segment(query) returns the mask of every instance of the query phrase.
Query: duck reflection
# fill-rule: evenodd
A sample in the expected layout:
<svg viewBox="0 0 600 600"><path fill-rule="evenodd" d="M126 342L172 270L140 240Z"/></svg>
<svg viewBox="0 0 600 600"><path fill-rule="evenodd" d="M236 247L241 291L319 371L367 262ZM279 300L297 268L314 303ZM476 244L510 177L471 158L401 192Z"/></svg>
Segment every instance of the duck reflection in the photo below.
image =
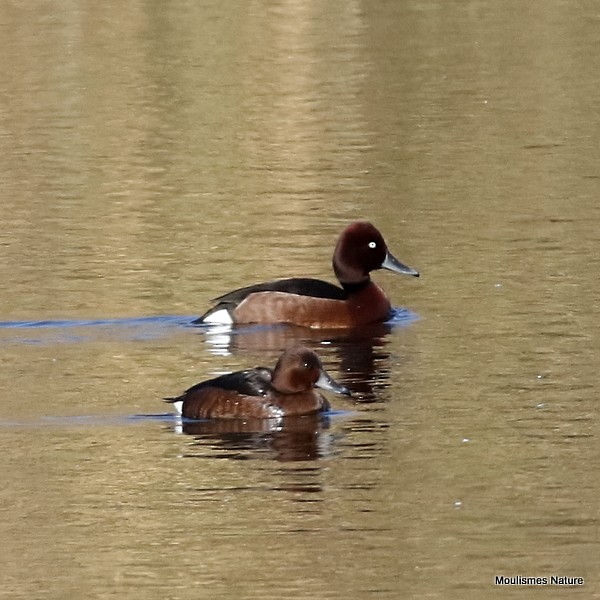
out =
<svg viewBox="0 0 600 600"><path fill-rule="evenodd" d="M245 459L263 457L265 453L276 460L284 462L299 461L313 461L330 455L333 451L332 435L330 431L330 418L322 414L309 414L309 415L285 417L274 419L238 419L201 421L189 420L182 420L177 429L184 434L196 437L195 445L209 451L212 458Z"/></svg>
<svg viewBox="0 0 600 600"><path fill-rule="evenodd" d="M203 330L204 340L212 353L220 355L241 354L264 354L273 356L292 343L300 343L318 350L319 354L330 355L340 375L338 379L352 392L352 399L356 402L374 402L377 398L377 390L388 385L390 353L385 349L389 342L389 337L393 327L388 323L378 323L354 329L313 329L289 325L259 325L210 327Z"/></svg>

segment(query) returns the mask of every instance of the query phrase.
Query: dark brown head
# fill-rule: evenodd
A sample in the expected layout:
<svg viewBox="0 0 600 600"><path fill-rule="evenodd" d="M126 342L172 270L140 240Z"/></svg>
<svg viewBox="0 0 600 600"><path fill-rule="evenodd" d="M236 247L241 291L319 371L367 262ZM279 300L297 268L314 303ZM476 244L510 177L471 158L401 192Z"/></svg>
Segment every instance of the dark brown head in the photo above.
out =
<svg viewBox="0 0 600 600"><path fill-rule="evenodd" d="M385 242L380 232L369 222L359 221L351 224L343 231L337 243L333 257L333 269L339 281L343 284L359 284L369 282L369 272L383 268L399 273L415 276L420 276L417 271L399 262L388 250Z"/></svg>
<svg viewBox="0 0 600 600"><path fill-rule="evenodd" d="M341 394L350 395L347 389L333 380L324 369L317 355L310 349L299 346L295 346L286 350L280 357L273 372L272 387L278 392L284 394L294 394L308 391L315 387Z"/></svg>

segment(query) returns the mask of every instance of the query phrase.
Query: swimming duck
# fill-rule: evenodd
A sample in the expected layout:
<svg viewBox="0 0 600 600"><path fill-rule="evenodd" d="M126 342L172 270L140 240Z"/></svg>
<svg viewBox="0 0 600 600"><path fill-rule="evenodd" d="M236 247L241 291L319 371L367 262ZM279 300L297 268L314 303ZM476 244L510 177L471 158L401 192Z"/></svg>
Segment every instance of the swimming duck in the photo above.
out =
<svg viewBox="0 0 600 600"><path fill-rule="evenodd" d="M273 418L314 413L329 410L330 406L326 398L316 391L315 387L340 394L350 395L349 391L330 377L324 369L316 353L306 347L296 346L283 351L274 369L260 367L231 373L198 383L177 397L165 398L166 402L173 403L177 411L185 417L192 419L234 419L238 418L255 419Z"/></svg>
<svg viewBox="0 0 600 600"><path fill-rule="evenodd" d="M309 278L290 278L252 285L229 292L215 299L216 304L192 323L197 324L268 323L286 323L315 328L333 328L356 327L387 320L390 316L391 306L389 299L381 287L371 280L370 273L375 270L382 269L418 277L420 272L403 264L394 257L388 249L382 235L375 226L368 222L358 221L347 226L341 234L333 254L333 270L342 287L321 280Z"/></svg>

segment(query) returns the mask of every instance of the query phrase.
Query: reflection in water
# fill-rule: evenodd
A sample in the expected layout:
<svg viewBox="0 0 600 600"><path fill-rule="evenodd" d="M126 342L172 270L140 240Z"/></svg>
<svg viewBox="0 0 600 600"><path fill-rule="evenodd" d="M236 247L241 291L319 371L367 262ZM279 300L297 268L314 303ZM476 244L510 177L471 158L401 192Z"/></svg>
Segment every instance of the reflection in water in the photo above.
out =
<svg viewBox="0 0 600 600"><path fill-rule="evenodd" d="M330 431L330 418L322 413L295 417L286 417L278 419L235 419L204 421L183 420L177 428L187 435L196 436L195 446L206 452L202 457L237 459L264 458L266 454L281 462L315 460L332 454L333 446ZM197 453L185 455L198 457Z"/></svg>
<svg viewBox="0 0 600 600"><path fill-rule="evenodd" d="M277 326L244 328L243 332L238 329L219 330L215 333L208 331L205 341L220 353L229 354L246 353L267 354L276 355L285 347L298 342L321 351L325 346L340 375L335 378L350 390L355 401L371 401L374 397L374 389L386 376L385 362L390 356L383 349L387 344L391 327L387 324L377 324L365 328L348 330L313 330L291 326Z"/></svg>
<svg viewBox="0 0 600 600"><path fill-rule="evenodd" d="M210 351L215 354L225 356L232 354L246 354L277 355L285 348L297 342L319 350L326 349L340 374L338 379L351 390L355 402L371 402L376 400L377 395L375 390L385 386L389 370L387 365L390 355L384 349L394 328L408 325L416 319L416 315L406 310L396 309L392 321L384 323L376 323L356 329L334 329L330 330L305 328L292 325L243 325L204 327L200 329L205 335L205 341Z"/></svg>

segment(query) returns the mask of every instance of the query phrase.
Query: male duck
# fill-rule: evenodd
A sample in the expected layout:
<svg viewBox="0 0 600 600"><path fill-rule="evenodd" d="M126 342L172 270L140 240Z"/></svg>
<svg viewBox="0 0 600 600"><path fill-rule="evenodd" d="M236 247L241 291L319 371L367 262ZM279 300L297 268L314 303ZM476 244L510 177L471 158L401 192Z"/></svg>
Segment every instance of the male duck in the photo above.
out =
<svg viewBox="0 0 600 600"><path fill-rule="evenodd" d="M281 355L274 369L262 367L227 374L196 384L181 395L173 398L165 398L166 402L173 403L177 411L185 417L192 419L234 419L238 418L251 419L263 419L308 414L329 410L330 406L326 398L316 391L314 387L345 395L351 395L347 389L333 380L324 369L317 355L312 351L304 347L297 346L288 349Z"/></svg>
<svg viewBox="0 0 600 600"><path fill-rule="evenodd" d="M382 235L370 222L354 222L345 228L336 245L333 257L333 269L342 287L324 281L308 278L296 278L284 279L253 285L235 290L215 299L216 304L202 316L193 322L194 324L269 323L286 323L315 328L332 328L355 327L388 320L392 308L387 295L370 277L370 272L382 268L398 273L419 277L419 272L399 262L388 250Z"/></svg>

